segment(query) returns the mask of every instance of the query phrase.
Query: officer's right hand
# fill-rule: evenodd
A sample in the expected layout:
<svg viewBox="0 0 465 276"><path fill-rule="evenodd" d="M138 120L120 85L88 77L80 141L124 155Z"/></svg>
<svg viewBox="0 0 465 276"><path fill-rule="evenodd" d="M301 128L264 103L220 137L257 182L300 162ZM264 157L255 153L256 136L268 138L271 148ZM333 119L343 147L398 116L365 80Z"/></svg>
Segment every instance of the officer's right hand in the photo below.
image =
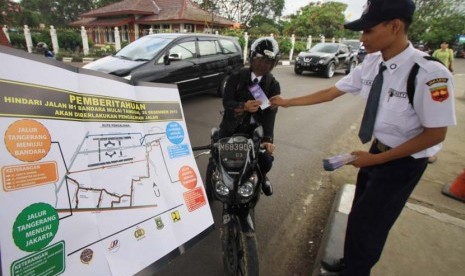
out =
<svg viewBox="0 0 465 276"><path fill-rule="evenodd" d="M261 101L257 100L248 100L244 105L244 110L247 112L253 113L257 112L259 107L260 107L261 103Z"/></svg>
<svg viewBox="0 0 465 276"><path fill-rule="evenodd" d="M270 97L270 102L273 107L277 107L279 106L284 107L288 107L289 105L286 99L282 98L282 97L278 95L271 98Z"/></svg>

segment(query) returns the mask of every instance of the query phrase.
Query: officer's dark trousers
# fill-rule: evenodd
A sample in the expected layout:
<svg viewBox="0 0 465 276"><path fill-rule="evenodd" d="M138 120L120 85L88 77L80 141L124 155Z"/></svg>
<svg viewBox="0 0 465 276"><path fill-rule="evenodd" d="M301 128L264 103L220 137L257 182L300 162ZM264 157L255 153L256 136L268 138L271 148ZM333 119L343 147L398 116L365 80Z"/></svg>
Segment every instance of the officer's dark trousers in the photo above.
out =
<svg viewBox="0 0 465 276"><path fill-rule="evenodd" d="M344 259L346 263L346 269L340 274L347 276L361 276L370 275L370 271L379 259L389 232L391 228L401 212L408 198L416 185L419 181L427 165L427 158L415 159L412 157L407 157L379 165L360 169L357 179L355 195L349 216L346 234L344 250ZM373 145L370 150L371 153L379 153L379 150Z"/></svg>

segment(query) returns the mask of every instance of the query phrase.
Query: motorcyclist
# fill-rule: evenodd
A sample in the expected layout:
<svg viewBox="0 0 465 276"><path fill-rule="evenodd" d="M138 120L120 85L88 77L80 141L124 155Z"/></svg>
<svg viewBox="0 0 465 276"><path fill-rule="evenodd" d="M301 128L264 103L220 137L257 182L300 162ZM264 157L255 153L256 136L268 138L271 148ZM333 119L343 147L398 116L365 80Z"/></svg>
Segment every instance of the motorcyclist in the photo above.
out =
<svg viewBox="0 0 465 276"><path fill-rule="evenodd" d="M280 57L279 46L275 39L268 37L264 37L258 39L252 44L249 57L250 67L241 69L239 72L232 74L227 82L223 98L224 113L220 128L219 134L220 138L224 137L228 137L236 133L244 133L251 134L257 123L263 126L264 134L261 145L266 151L259 155L259 166L264 176L262 186L262 190L266 196L272 195L273 191L270 180L266 177L266 173L270 171L274 159L273 154L275 147L273 143L274 130L274 126L277 109L270 107L262 109L260 106L262 102L254 98L249 89L254 83L258 83L268 98L275 96L280 94L280 85L270 72L276 65Z"/></svg>
<svg viewBox="0 0 465 276"><path fill-rule="evenodd" d="M46 57L50 58L54 58L54 53L50 50L49 49L46 43L42 42L39 42L36 47L37 48L37 52L44 55Z"/></svg>

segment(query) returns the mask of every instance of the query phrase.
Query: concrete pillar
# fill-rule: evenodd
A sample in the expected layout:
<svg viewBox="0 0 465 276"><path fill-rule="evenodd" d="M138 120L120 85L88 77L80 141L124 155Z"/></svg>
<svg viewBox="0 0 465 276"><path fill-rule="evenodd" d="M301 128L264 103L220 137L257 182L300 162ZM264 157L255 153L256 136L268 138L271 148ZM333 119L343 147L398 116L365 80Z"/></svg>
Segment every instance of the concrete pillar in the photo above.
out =
<svg viewBox="0 0 465 276"><path fill-rule="evenodd" d="M11 44L11 42L9 35L8 30L8 29L6 25L4 25L2 29L6 37Z"/></svg>
<svg viewBox="0 0 465 276"><path fill-rule="evenodd" d="M139 26L138 24L134 24L135 39L136 41L139 37Z"/></svg>
<svg viewBox="0 0 465 276"><path fill-rule="evenodd" d="M84 26L81 26L81 35L83 47L83 52L84 56L90 55L89 54L89 46L87 32Z"/></svg>
<svg viewBox="0 0 465 276"><path fill-rule="evenodd" d="M295 34L292 34L291 39L291 48L289 58L290 63L293 59L293 56L295 44Z"/></svg>
<svg viewBox="0 0 465 276"><path fill-rule="evenodd" d="M247 62L248 58L248 48L249 36L247 32L246 33L245 31L244 36L245 43L243 51L243 55L244 65Z"/></svg>
<svg viewBox="0 0 465 276"><path fill-rule="evenodd" d="M325 43L325 36L322 35L321 38L321 42L324 43Z"/></svg>
<svg viewBox="0 0 465 276"><path fill-rule="evenodd" d="M27 50L29 53L33 53L32 52L33 45L30 31L28 27L28 25L24 25L24 34L26 42Z"/></svg>
<svg viewBox="0 0 465 276"><path fill-rule="evenodd" d="M149 29L149 35L153 34L153 29L151 26Z"/></svg>
<svg viewBox="0 0 465 276"><path fill-rule="evenodd" d="M114 28L115 38L115 50L118 51L121 49L121 42L120 33L118 27L116 27Z"/></svg>
<svg viewBox="0 0 465 276"><path fill-rule="evenodd" d="M335 38L333 36L332 41L332 43L335 43Z"/></svg>
<svg viewBox="0 0 465 276"><path fill-rule="evenodd" d="M312 37L310 34L307 39L307 43L306 48L307 50L311 49L312 45Z"/></svg>
<svg viewBox="0 0 465 276"><path fill-rule="evenodd" d="M50 34L52 43L53 51L55 54L56 55L59 51L59 45L58 41L57 34L56 30L52 24L50 27Z"/></svg>

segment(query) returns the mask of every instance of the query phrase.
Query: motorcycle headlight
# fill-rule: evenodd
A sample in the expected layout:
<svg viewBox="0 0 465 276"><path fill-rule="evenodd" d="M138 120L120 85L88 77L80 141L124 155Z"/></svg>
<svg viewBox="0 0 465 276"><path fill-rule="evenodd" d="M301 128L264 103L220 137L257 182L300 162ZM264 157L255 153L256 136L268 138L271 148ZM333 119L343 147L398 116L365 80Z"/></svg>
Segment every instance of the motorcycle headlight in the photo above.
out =
<svg viewBox="0 0 465 276"><path fill-rule="evenodd" d="M238 194L243 197L249 197L253 194L254 190L254 186L250 181L246 181L238 190Z"/></svg>
<svg viewBox="0 0 465 276"><path fill-rule="evenodd" d="M238 190L238 194L243 197L250 197L253 193L258 182L258 178L256 174L254 173L244 184L240 186Z"/></svg>
<svg viewBox="0 0 465 276"><path fill-rule="evenodd" d="M229 188L221 181L217 181L215 185L215 189L216 193L222 196L227 196L229 193Z"/></svg>

